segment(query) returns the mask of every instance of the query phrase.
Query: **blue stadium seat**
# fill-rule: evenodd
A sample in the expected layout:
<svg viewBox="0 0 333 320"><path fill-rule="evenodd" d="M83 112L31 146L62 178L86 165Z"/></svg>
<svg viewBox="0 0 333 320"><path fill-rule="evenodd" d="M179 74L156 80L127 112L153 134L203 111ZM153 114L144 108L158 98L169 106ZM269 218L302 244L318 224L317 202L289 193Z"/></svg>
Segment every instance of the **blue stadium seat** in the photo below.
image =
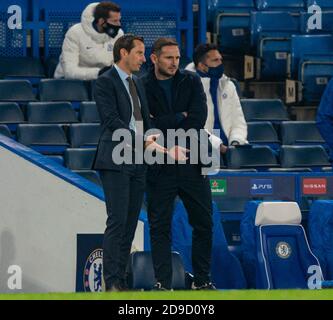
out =
<svg viewBox="0 0 333 320"><path fill-rule="evenodd" d="M68 144L66 136L63 130L61 125L51 124L46 125L44 124L19 124L17 130L17 138L18 142L30 147L39 152L45 154L61 154L65 151L69 144Z"/></svg>
<svg viewBox="0 0 333 320"><path fill-rule="evenodd" d="M317 55L320 62L320 56L330 55L333 51L333 35L292 35L291 40L291 54L290 69L291 77L295 79L299 78L300 63L304 60L304 57L309 56L312 60L316 60L315 58Z"/></svg>
<svg viewBox="0 0 333 320"><path fill-rule="evenodd" d="M96 149L85 149L73 148L69 148L65 151L64 156L64 158L65 166L70 169L73 170L92 170L93 162L95 157L96 151Z"/></svg>
<svg viewBox="0 0 333 320"><path fill-rule="evenodd" d="M225 0L221 0L217 1L208 1L208 21L209 25L213 25L213 29L217 36L217 40L223 53L233 53L237 52L239 54L250 51L250 34L249 30L250 24L250 12L255 9L254 7L253 0L238 0L237 2Z"/></svg>
<svg viewBox="0 0 333 320"><path fill-rule="evenodd" d="M73 172L78 174L84 178L95 184L99 186L102 186L102 183L100 178L97 172L93 170L73 170Z"/></svg>
<svg viewBox="0 0 333 320"><path fill-rule="evenodd" d="M11 79L26 79L33 84L37 84L41 79L46 77L44 69L42 63L39 59L28 57L15 57L17 58L9 57L0 57L0 78Z"/></svg>
<svg viewBox="0 0 333 320"><path fill-rule="evenodd" d="M98 143L100 135L101 130L101 126L98 124L79 123L81 124L74 124L70 125L69 133L71 145L72 148L87 147L96 147Z"/></svg>
<svg viewBox="0 0 333 320"><path fill-rule="evenodd" d="M314 253L318 258L320 262L322 268L323 274L325 279L333 279L333 200L318 200L313 202L310 211L308 219L308 225L310 244L312 249Z"/></svg>
<svg viewBox="0 0 333 320"><path fill-rule="evenodd" d="M133 289L151 290L156 282L152 260L151 252L147 251L138 251L131 254L130 259L129 277L128 278L129 287ZM185 289L185 273L182 258L177 252L172 252L172 266L173 272L171 285L173 289Z"/></svg>
<svg viewBox="0 0 333 320"><path fill-rule="evenodd" d="M287 58L290 51L291 34L299 34L299 18L291 13L285 11L267 12L251 12L251 43L253 46L257 46L257 56L261 59L260 72L260 79L285 80L287 73Z"/></svg>
<svg viewBox="0 0 333 320"><path fill-rule="evenodd" d="M100 123L100 118L96 104L93 100L92 102L82 102L80 105L80 116L81 122L86 123Z"/></svg>
<svg viewBox="0 0 333 320"><path fill-rule="evenodd" d="M278 122L282 121L289 120L289 118L286 107L280 99L241 99L241 103L243 111L246 121L265 121Z"/></svg>
<svg viewBox="0 0 333 320"><path fill-rule="evenodd" d="M0 101L26 102L31 101L36 101L35 95L33 93L33 89L31 83L27 80L0 80Z"/></svg>
<svg viewBox="0 0 333 320"><path fill-rule="evenodd" d="M301 167L310 168L314 171L321 171L321 168L331 166L331 164L329 161L328 155L324 148L320 145L310 145L308 146L282 146L280 150L280 162L282 168L294 168Z"/></svg>
<svg viewBox="0 0 333 320"><path fill-rule="evenodd" d="M268 202L252 201L247 204L241 223L242 251L242 259L244 268L250 288L267 289L308 288L308 280L311 275L308 272L310 266L316 266L320 272L320 265L318 260L311 251L307 241L305 231L301 224L302 216L299 208L296 202Z"/></svg>
<svg viewBox="0 0 333 320"><path fill-rule="evenodd" d="M39 85L39 92L41 101L67 101L74 102L89 101L90 99L89 86L90 88L90 82L86 81L75 80L55 79L42 79Z"/></svg>
<svg viewBox="0 0 333 320"><path fill-rule="evenodd" d="M8 137L13 139L14 138L12 134L7 125L0 124L0 134Z"/></svg>
<svg viewBox="0 0 333 320"><path fill-rule="evenodd" d="M211 272L212 282L220 289L238 289L245 288L246 286L245 278L239 261L234 255L229 252L221 221L221 216L215 204L213 204L213 221L214 225L213 230L213 236L212 259ZM184 264L185 270L191 273L193 272L192 265L191 250L192 252L192 229L189 223L185 207L181 201L177 201L173 216L172 229L173 240L172 245L173 249L181 254Z"/></svg>
<svg viewBox="0 0 333 320"><path fill-rule="evenodd" d="M0 102L0 123L11 124L16 124L25 122L23 113L21 109L17 103L13 102Z"/></svg>
<svg viewBox="0 0 333 320"><path fill-rule="evenodd" d="M77 116L70 103L68 102L31 102L33 103L28 103L27 108L27 121L30 123L59 123L59 124L63 123L65 124L78 122Z"/></svg>
<svg viewBox="0 0 333 320"><path fill-rule="evenodd" d="M284 145L294 145L319 144L323 145L325 144L324 140L321 136L316 126L315 121L283 121L280 126L282 143Z"/></svg>
<svg viewBox="0 0 333 320"><path fill-rule="evenodd" d="M262 171L269 168L276 167L280 166L274 153L272 149L267 146L241 146L237 147L229 147L227 154L227 158L228 168L236 169L253 168Z"/></svg>
<svg viewBox="0 0 333 320"><path fill-rule="evenodd" d="M248 138L247 138L250 144L257 145L267 145L270 147L275 150L279 149L281 142L279 141L277 133L273 126L271 122L266 121L263 121L259 122L249 122L247 123L248 127Z"/></svg>
<svg viewBox="0 0 333 320"><path fill-rule="evenodd" d="M279 11L298 12L302 11L305 9L303 0L253 0L255 1L257 10L264 11L271 11L275 10Z"/></svg>

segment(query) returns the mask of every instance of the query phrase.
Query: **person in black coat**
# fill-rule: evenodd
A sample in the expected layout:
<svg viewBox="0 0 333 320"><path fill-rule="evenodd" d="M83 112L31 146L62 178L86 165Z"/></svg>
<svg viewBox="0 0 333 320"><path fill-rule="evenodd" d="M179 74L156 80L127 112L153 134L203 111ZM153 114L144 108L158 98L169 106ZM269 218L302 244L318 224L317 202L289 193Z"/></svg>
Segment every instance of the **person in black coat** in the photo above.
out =
<svg viewBox="0 0 333 320"><path fill-rule="evenodd" d="M193 289L215 289L210 280L210 276L212 237L212 203L210 186L208 178L202 174L200 163L192 164L187 161L183 163L149 165L147 180L147 194L148 214L150 229L152 255L156 280L155 290L171 290L172 284L171 231L172 216L175 198L179 196L183 202L189 216L189 222L193 228L192 261L194 277ZM206 97L199 77L192 73L184 73L179 70L179 62L180 56L178 44L173 39L161 38L154 42L151 58L154 66L151 72L142 78L146 92L151 120L154 127L162 131L165 138L169 129L179 129L199 131L203 129L207 118L207 112ZM175 153L183 153L184 149L178 150L177 142L172 149Z"/></svg>
<svg viewBox="0 0 333 320"><path fill-rule="evenodd" d="M99 170L104 190L108 219L103 241L103 273L106 291L118 291L126 289L125 272L128 259L137 224L138 218L142 204L145 184L146 165L142 162L135 162L136 153L141 152L138 141L142 141L142 146L153 148L157 144L152 140L157 137L149 136L144 143L144 134L151 126L145 91L139 79L131 74L139 69L145 61L145 50L143 38L132 35L124 35L116 41L114 48L114 54L115 66L101 75L96 81L94 95L101 120L101 134L94 162L94 169ZM124 142L120 141L114 137L119 130L127 135L128 139ZM123 146L124 154L130 155L129 159L125 157L123 163L119 163L122 153L118 154L119 147Z"/></svg>

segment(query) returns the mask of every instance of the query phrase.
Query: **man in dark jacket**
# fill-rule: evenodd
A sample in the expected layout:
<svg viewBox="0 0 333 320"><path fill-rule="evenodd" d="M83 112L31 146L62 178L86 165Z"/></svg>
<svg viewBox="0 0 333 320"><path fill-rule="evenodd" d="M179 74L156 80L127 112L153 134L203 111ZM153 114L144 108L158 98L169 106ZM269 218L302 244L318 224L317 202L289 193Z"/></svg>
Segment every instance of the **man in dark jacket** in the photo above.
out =
<svg viewBox="0 0 333 320"><path fill-rule="evenodd" d="M99 171L103 186L108 216L103 245L103 272L106 291L117 291L126 289L125 280L125 271L143 199L145 184L146 165L135 161L135 157L140 150L139 146L141 141L143 146L143 135L150 127L149 113L144 89L139 79L131 74L139 69L145 61L143 39L132 35L125 35L118 39L114 47L114 53L115 66L100 76L96 82L94 94L101 121L101 135L94 164L94 168ZM125 163L120 163L121 157L117 150L123 145L123 153L129 155L130 159L124 158ZM156 144L149 136L144 146L151 148ZM130 138L121 142L115 136L117 132Z"/></svg>
<svg viewBox="0 0 333 320"><path fill-rule="evenodd" d="M171 289L172 272L171 253L171 225L174 201L177 195L182 199L189 216L189 221L193 228L192 261L194 277L193 289L214 289L209 276L211 260L212 232L212 206L210 186L208 178L201 174L201 166L197 164L190 164L187 160L185 164L176 163L172 164L153 165L148 168L147 190L148 212L151 240L152 254L156 281L155 290L166 290ZM171 39L161 38L154 42L151 58L154 67L150 73L143 78L151 119L154 127L161 130L166 138L168 130L176 129L193 130L199 131L204 128L207 117L206 97L199 77L191 73L184 73L179 71L179 62L180 56L178 43ZM185 151L178 148L177 143L170 151L181 154Z"/></svg>

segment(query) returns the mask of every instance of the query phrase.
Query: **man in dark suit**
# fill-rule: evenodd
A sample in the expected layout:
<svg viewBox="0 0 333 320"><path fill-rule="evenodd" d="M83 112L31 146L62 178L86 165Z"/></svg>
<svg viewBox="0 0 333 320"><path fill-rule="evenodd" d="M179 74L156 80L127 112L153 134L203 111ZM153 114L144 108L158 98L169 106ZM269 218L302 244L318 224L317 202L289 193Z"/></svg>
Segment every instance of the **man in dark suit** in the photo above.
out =
<svg viewBox="0 0 333 320"><path fill-rule="evenodd" d="M143 143L143 135L150 127L149 113L144 89L138 78L131 74L135 71L139 71L141 66L145 61L145 50L143 38L132 35L124 35L116 41L114 48L114 66L97 79L94 91L94 95L101 120L101 135L94 164L94 169L99 170L105 196L107 212L107 225L104 236L103 249L103 273L106 291L118 291L126 289L125 274L126 267L143 199L145 184L146 165L141 162L135 162L136 153L140 152L140 139L146 148L156 145L151 136ZM119 155L115 154L121 144L113 135L120 130L129 133L129 140L123 143L125 154L130 154L130 159L125 159L127 163L119 163Z"/></svg>
<svg viewBox="0 0 333 320"><path fill-rule="evenodd" d="M194 278L193 289L215 289L210 280L210 273L212 238L212 204L210 186L207 176L201 174L201 165L186 162L185 164L176 163L172 164L153 165L149 167L147 179L147 196L153 263L157 282L155 286L157 290L167 290L171 288L172 273L171 252L171 227L173 207L176 196L180 197L184 204L189 216L189 221L193 228L192 259ZM184 73L179 70L179 64L180 54L177 42L171 39L161 38L154 42L151 59L155 67L143 78L152 122L154 127L161 130L166 138L168 130L173 129L195 130L199 131L204 128L207 117L206 97L199 77L192 73ZM176 152L183 153L176 144L172 149Z"/></svg>

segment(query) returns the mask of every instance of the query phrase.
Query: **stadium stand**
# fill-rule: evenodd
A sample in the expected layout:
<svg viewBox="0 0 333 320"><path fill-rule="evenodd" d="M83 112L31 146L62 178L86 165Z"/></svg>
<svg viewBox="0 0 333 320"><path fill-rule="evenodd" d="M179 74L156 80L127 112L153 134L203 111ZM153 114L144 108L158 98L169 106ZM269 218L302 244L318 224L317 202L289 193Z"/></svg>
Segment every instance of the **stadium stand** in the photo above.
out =
<svg viewBox="0 0 333 320"><path fill-rule="evenodd" d="M0 125L0 134L4 135L10 138L13 138L13 136L7 125L1 124Z"/></svg>
<svg viewBox="0 0 333 320"><path fill-rule="evenodd" d="M24 120L24 116L22 111L18 104L15 102L0 102L0 123L8 124L8 125L12 124L16 124L25 122Z"/></svg>

